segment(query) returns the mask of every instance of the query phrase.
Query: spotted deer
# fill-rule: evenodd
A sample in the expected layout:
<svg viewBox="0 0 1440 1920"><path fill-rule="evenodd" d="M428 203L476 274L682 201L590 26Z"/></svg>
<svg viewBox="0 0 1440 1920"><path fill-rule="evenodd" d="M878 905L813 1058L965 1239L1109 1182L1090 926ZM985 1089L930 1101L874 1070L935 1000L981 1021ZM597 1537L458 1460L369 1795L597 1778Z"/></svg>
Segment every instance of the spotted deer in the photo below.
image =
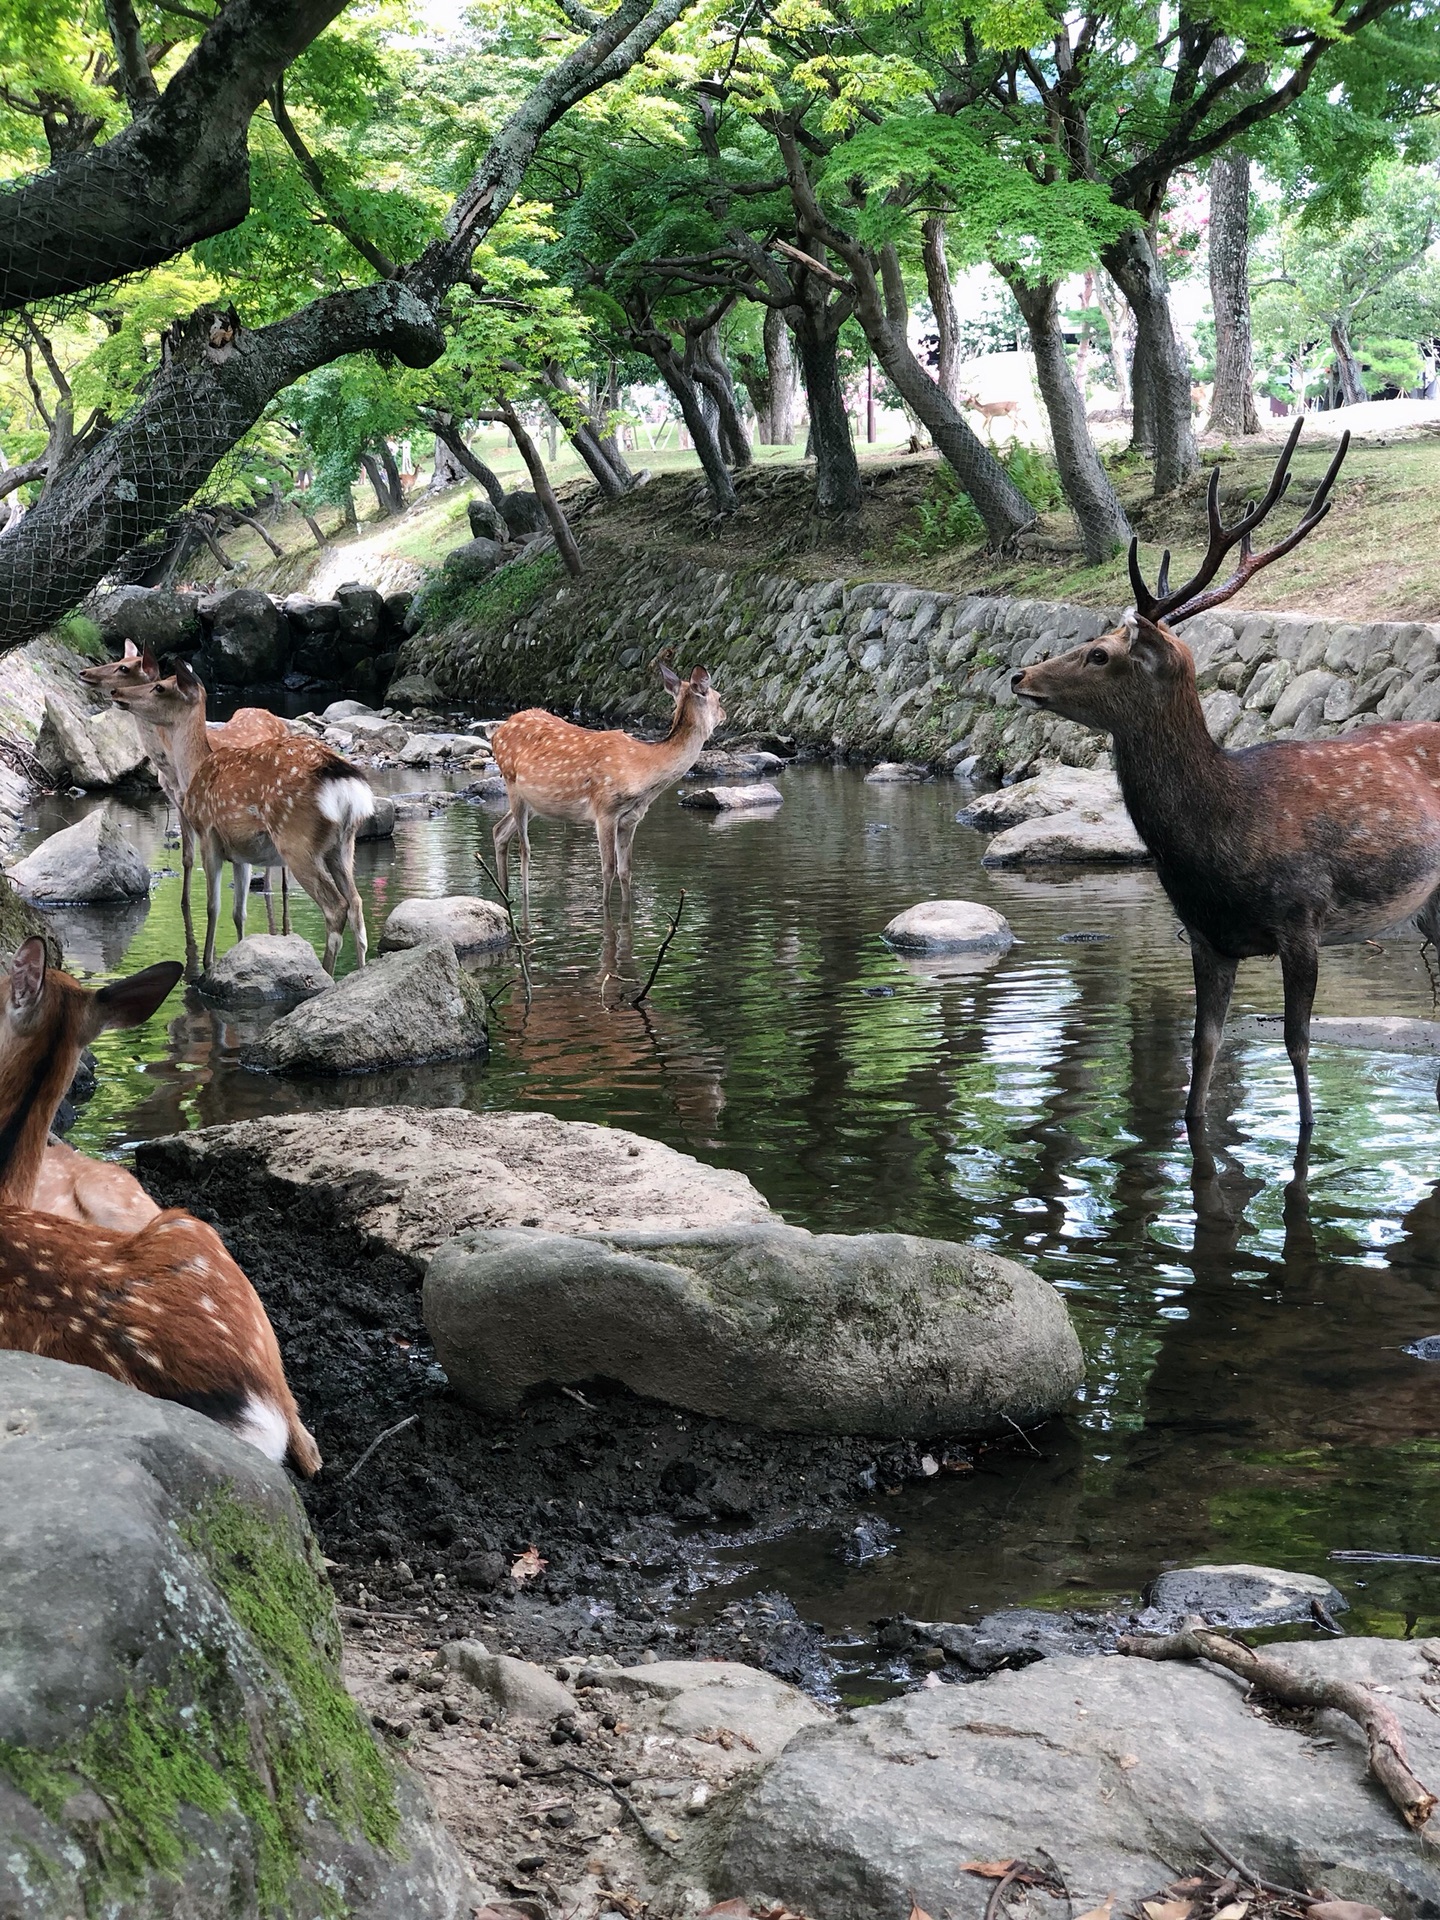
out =
<svg viewBox="0 0 1440 1920"><path fill-rule="evenodd" d="M219 916L221 872L227 860L236 865L236 933L242 934L250 865L283 865L321 910L328 931L322 964L333 975L348 919L359 966L365 965L367 945L363 908L353 877L357 827L374 812L373 794L360 773L330 748L312 739L292 736L220 752L213 750L205 721L205 690L198 678L182 661L173 676L142 686L111 687L111 697L138 718L169 732L181 806L196 836L207 881L207 926L202 965L207 973L212 966Z"/></svg>
<svg viewBox="0 0 1440 1920"><path fill-rule="evenodd" d="M195 849L194 835L182 808L168 731L133 714L147 755L154 767L163 793L179 819L182 862L181 908L188 935L191 925L190 891ZM158 662L148 647L143 652L127 639L121 659L87 667L80 672L81 681L107 692L124 687L144 687L162 678ZM261 708L240 708L226 722L209 725L211 750L218 751L291 737L282 718ZM270 870L265 867L263 895L269 933L277 931ZM288 878L281 867L281 931L290 933ZM234 902L237 918L243 911L239 895Z"/></svg>
<svg viewBox="0 0 1440 1920"><path fill-rule="evenodd" d="M1135 600L1118 627L1087 644L1014 674L1011 687L1023 702L1112 734L1116 770L1127 807L1189 938L1197 993L1187 1121L1202 1120L1238 963L1249 957L1279 955L1284 991L1284 1036L1296 1083L1302 1136L1314 1128L1308 1069L1310 1021L1321 946L1372 939L1413 921L1429 940L1440 938L1440 723L1365 724L1340 738L1278 740L1230 752L1212 741L1198 695L1193 655L1172 629L1180 623L1227 601L1259 571L1297 546L1324 520L1350 437L1346 434L1302 517L1290 533L1263 551L1252 551L1251 536L1288 489L1290 464L1303 422L1297 419L1263 498L1226 527L1218 506L1218 471L1212 471L1208 497L1209 547L1194 577L1172 591L1166 552L1154 594L1144 585L1133 541L1128 565ZM1214 584L1227 555L1238 548L1238 562L1227 578Z"/></svg>
<svg viewBox="0 0 1440 1920"><path fill-rule="evenodd" d="M193 1407L307 1478L319 1469L320 1456L291 1395L272 1327L253 1288L211 1227L180 1210L157 1211L136 1231L114 1230L41 1212L33 1201L52 1120L85 1045L107 1027L131 1027L145 1021L175 986L184 970L176 963L161 963L93 992L48 963L43 940L30 938L17 951L0 999L0 1347L92 1368L155 1397Z"/></svg>
<svg viewBox="0 0 1440 1920"><path fill-rule="evenodd" d="M603 897L608 900L612 883L618 879L624 897L630 892L632 847L637 828L657 796L689 772L711 735L726 717L705 667L696 667L687 681L661 662L661 678L675 705L670 731L662 741L646 742L619 730L587 730L537 708L520 712L495 729L490 746L506 785L509 807L493 832L499 882L508 891L508 845L518 835L522 896L528 908L530 857L528 826L531 815L593 826L598 842Z"/></svg>
<svg viewBox="0 0 1440 1920"><path fill-rule="evenodd" d="M984 401L972 393L962 393L959 397L960 406L964 410L981 414L988 432L998 419L1010 419L1013 432L1018 425L1019 402L1013 399L1001 401Z"/></svg>

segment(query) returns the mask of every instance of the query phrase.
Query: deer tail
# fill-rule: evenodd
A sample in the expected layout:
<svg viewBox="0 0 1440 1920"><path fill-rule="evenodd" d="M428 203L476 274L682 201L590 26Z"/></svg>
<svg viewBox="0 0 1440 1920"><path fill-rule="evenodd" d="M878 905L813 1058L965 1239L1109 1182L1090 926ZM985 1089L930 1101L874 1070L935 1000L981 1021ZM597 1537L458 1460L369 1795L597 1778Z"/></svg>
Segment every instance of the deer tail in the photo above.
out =
<svg viewBox="0 0 1440 1920"><path fill-rule="evenodd" d="M338 757L333 764L327 764L318 771L317 805L321 815L345 831L351 831L373 815L375 808L374 796L369 784L350 766Z"/></svg>

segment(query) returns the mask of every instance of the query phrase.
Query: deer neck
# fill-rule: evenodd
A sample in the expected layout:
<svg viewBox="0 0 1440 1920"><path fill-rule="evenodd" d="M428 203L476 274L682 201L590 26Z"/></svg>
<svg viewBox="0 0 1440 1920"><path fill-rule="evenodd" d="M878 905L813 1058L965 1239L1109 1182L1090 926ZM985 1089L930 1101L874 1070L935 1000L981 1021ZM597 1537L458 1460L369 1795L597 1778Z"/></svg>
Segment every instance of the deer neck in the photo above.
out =
<svg viewBox="0 0 1440 1920"><path fill-rule="evenodd" d="M1193 853L1229 826L1242 799L1230 757L1212 740L1192 677L1181 681L1158 714L1153 710L1114 730L1112 737L1116 771L1126 806L1143 841L1164 867Z"/></svg>
<svg viewBox="0 0 1440 1920"><path fill-rule="evenodd" d="M163 731L168 735L169 759L180 793L185 794L212 754L206 722L204 698L188 709L180 724Z"/></svg>
<svg viewBox="0 0 1440 1920"><path fill-rule="evenodd" d="M664 740L648 745L647 758L656 778L667 781L682 777L692 768L702 751L709 736L709 729L702 718L696 718L687 709L676 721L670 733Z"/></svg>
<svg viewBox="0 0 1440 1920"><path fill-rule="evenodd" d="M0 1206L26 1207L30 1205L53 1119L72 1081L83 1045L79 1032L79 1009L66 998L47 1010L40 1029L34 1036L8 1036L8 1044L0 1045Z"/></svg>

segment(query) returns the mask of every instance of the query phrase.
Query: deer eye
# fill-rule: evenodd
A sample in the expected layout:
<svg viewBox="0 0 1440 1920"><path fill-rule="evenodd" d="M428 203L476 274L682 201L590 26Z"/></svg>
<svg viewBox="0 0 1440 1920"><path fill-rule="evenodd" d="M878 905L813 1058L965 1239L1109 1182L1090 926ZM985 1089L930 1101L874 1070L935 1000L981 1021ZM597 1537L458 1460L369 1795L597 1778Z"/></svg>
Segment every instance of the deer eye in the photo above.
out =
<svg viewBox="0 0 1440 1920"><path fill-rule="evenodd" d="M1104 666L1108 664L1109 656L1107 651L1101 647L1096 647L1091 649L1088 655L1088 663L1097 666Z"/></svg>

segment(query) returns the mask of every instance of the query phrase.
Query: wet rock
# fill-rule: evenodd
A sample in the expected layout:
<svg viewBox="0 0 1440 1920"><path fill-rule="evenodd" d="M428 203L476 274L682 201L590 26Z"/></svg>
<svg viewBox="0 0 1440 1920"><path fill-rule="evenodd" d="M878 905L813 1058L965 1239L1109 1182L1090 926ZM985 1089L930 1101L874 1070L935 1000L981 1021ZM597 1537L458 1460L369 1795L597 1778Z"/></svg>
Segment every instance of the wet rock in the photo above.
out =
<svg viewBox="0 0 1440 1920"><path fill-rule="evenodd" d="M343 650L348 658L363 658L376 650L386 630L386 609L383 597L374 587L360 583L346 583L336 587L337 629Z"/></svg>
<svg viewBox="0 0 1440 1920"><path fill-rule="evenodd" d="M1403 1352L1416 1358L1428 1362L1440 1362L1440 1335L1432 1335L1420 1338L1402 1348Z"/></svg>
<svg viewBox="0 0 1440 1920"><path fill-rule="evenodd" d="M1314 1017L1309 1025L1312 1044L1325 1044L1373 1051L1430 1055L1440 1054L1440 1021L1383 1016L1330 1017ZM1283 1015L1243 1014L1229 1024L1231 1038L1263 1039L1283 1045Z"/></svg>
<svg viewBox="0 0 1440 1920"><path fill-rule="evenodd" d="M241 588L213 597L207 608L212 622L202 655L204 678L228 686L245 687L281 679L290 661L289 622L270 596L256 590Z"/></svg>
<svg viewBox="0 0 1440 1920"><path fill-rule="evenodd" d="M444 1650L445 1663L483 1694L501 1711L513 1718L545 1722L575 1711L575 1698L565 1686L541 1668L530 1663L502 1655L491 1654L480 1642L464 1640L450 1643Z"/></svg>
<svg viewBox="0 0 1440 1920"><path fill-rule="evenodd" d="M93 1371L0 1351L0 1620L5 1621L0 1747L26 1763L0 1771L0 1912L39 1919L101 1910L129 1916L179 1912L258 1920L262 1914L344 1911L360 1920L464 1920L476 1902L469 1874L412 1775L386 1757L346 1693L340 1675L341 1635L300 1505L282 1470L200 1413L143 1395ZM146 1787L146 1754L172 1778L203 1782L205 1794ZM115 1861L130 1862L134 1880L116 1897Z"/></svg>
<svg viewBox="0 0 1440 1920"><path fill-rule="evenodd" d="M869 1516L857 1522L846 1534L836 1550L838 1557L848 1565L864 1565L893 1551L898 1529L878 1516Z"/></svg>
<svg viewBox="0 0 1440 1920"><path fill-rule="evenodd" d="M541 505L533 491L519 489L506 493L498 509L512 539L522 539L527 536L548 531L548 523Z"/></svg>
<svg viewBox="0 0 1440 1920"><path fill-rule="evenodd" d="M768 808L780 805L784 796L771 782L741 785L680 789L679 802L684 807L709 811L736 811Z"/></svg>
<svg viewBox="0 0 1440 1920"><path fill-rule="evenodd" d="M715 750L701 753L687 777L693 779L753 776L781 772L788 763L774 753Z"/></svg>
<svg viewBox="0 0 1440 1920"><path fill-rule="evenodd" d="M439 732L410 734L397 755L401 765L409 767L427 766L439 762L465 757L472 753L475 743L469 736Z"/></svg>
<svg viewBox="0 0 1440 1920"><path fill-rule="evenodd" d="M1085 1906L1114 1895L1117 1912L1174 1880L1176 1864L1194 1859L1202 1824L1257 1873L1289 1885L1300 1879L1392 1913L1419 1916L1436 1905L1440 1875L1386 1797L1367 1779L1363 1739L1351 1724L1326 1715L1320 1742L1310 1726L1283 1725L1257 1714L1231 1677L1190 1663L1060 1657L962 1687L940 1687L849 1713L829 1726L803 1731L744 1796L722 1842L718 1891L768 1894L828 1920L907 1920L913 1901L929 1912L980 1920L994 1884L962 1870L965 1861L1047 1858ZM1355 1639L1285 1646L1282 1653L1298 1670L1380 1684L1402 1724L1412 1764L1422 1780L1440 1776L1440 1723L1423 1702L1433 1669L1416 1643Z"/></svg>
<svg viewBox="0 0 1440 1920"><path fill-rule="evenodd" d="M1093 1654L1113 1649L1118 1633L1134 1623L1109 1617L1047 1612L1039 1609L1017 1608L999 1610L973 1623L891 1621L882 1632L881 1645L896 1652L935 1647L972 1673L984 1674L1003 1669L1024 1667L1039 1659L1065 1654Z"/></svg>
<svg viewBox="0 0 1440 1920"><path fill-rule="evenodd" d="M287 597L282 603L282 608L297 638L332 635L338 631L340 611L336 601L319 601L304 595L296 594Z"/></svg>
<svg viewBox="0 0 1440 1920"><path fill-rule="evenodd" d="M426 1273L423 1316L454 1391L488 1412L512 1411L531 1386L613 1379L646 1396L702 1413L781 1430L909 1436L978 1432L1046 1415L1065 1403L1084 1375L1079 1346L1060 1294L1025 1268L972 1247L893 1234L813 1235L800 1228L767 1223L679 1234L623 1232L581 1237L515 1229L466 1231L440 1248Z"/></svg>
<svg viewBox="0 0 1440 1920"><path fill-rule="evenodd" d="M420 672L409 672L391 681L386 690L386 703L405 712L417 708L442 708L447 704L446 697L435 680L427 674Z"/></svg>
<svg viewBox="0 0 1440 1920"><path fill-rule="evenodd" d="M381 717L374 708L356 699L341 699L329 704L319 716L322 723L329 725L339 724L360 717L373 718L378 721Z"/></svg>
<svg viewBox="0 0 1440 1920"><path fill-rule="evenodd" d="M72 826L52 834L8 871L11 882L26 898L42 902L91 904L149 898L150 872L145 860L115 825L104 807L98 807Z"/></svg>
<svg viewBox="0 0 1440 1920"><path fill-rule="evenodd" d="M1010 786L977 796L956 815L957 821L985 832L1003 831L1031 820L1066 813L1077 807L1107 811L1123 804L1118 783L1112 772L1061 766Z"/></svg>
<svg viewBox="0 0 1440 1920"><path fill-rule="evenodd" d="M473 1113L457 1109L376 1108L271 1117L188 1132L139 1146L139 1165L188 1187L240 1172L273 1178L296 1195L313 1191L335 1208L338 1221L421 1263L441 1242L471 1226L519 1225L525 1219L562 1234L614 1226L686 1228L770 1218L768 1205L743 1175L714 1167L617 1127L562 1120L543 1113Z"/></svg>
<svg viewBox="0 0 1440 1920"><path fill-rule="evenodd" d="M338 982L332 991L304 1003L275 1022L246 1055L246 1064L281 1073L346 1074L484 1054L487 1044L485 995L460 966L453 946L439 940L405 951L389 954Z"/></svg>
<svg viewBox="0 0 1440 1920"><path fill-rule="evenodd" d="M512 938L508 914L498 903L474 896L449 896L432 900L413 899L401 901L388 916L379 945L381 953L407 949L438 939L447 940L459 952L500 950L509 946Z"/></svg>
<svg viewBox="0 0 1440 1920"><path fill-rule="evenodd" d="M1006 919L994 909L972 902L947 900L924 902L894 917L880 936L892 947L904 952L1005 952L1013 945L1013 933Z"/></svg>
<svg viewBox="0 0 1440 1920"><path fill-rule="evenodd" d="M1138 1619L1145 1629L1172 1631L1191 1615L1199 1615L1212 1625L1247 1629L1268 1627L1309 1619L1315 1602L1332 1614L1348 1609L1348 1602L1329 1581L1317 1576L1241 1563L1168 1570L1160 1575L1151 1589L1148 1606Z"/></svg>
<svg viewBox="0 0 1440 1920"><path fill-rule="evenodd" d="M304 1001L335 986L311 944L300 935L247 935L219 957L197 984L203 996L223 1006L241 1008Z"/></svg>
<svg viewBox="0 0 1440 1920"><path fill-rule="evenodd" d="M731 1747L709 1740L718 1762L732 1772L747 1771L779 1754L791 1738L802 1729L828 1723L829 1715L796 1687L753 1667L733 1661L660 1661L617 1670L606 1678L610 1689L634 1699L662 1702L657 1717L658 1727L685 1740L723 1731L735 1737Z"/></svg>
<svg viewBox="0 0 1440 1920"><path fill-rule="evenodd" d="M988 868L1054 865L1114 866L1145 864L1152 859L1123 807L1104 810L1080 810L1034 818L996 834L987 847L981 863Z"/></svg>
<svg viewBox="0 0 1440 1920"><path fill-rule="evenodd" d="M98 791L142 778L150 785L155 781L134 718L115 705L93 714L85 712L52 695L46 695L44 716L35 746L36 757L45 765L58 785L72 785Z"/></svg>
<svg viewBox="0 0 1440 1920"><path fill-rule="evenodd" d="M920 782L930 778L930 769L923 764L904 762L880 762L865 775L866 784L899 784Z"/></svg>
<svg viewBox="0 0 1440 1920"><path fill-rule="evenodd" d="M467 583L476 582L487 578L509 557L506 547L493 537L480 536L471 539L447 554L443 563L443 573L453 579Z"/></svg>
<svg viewBox="0 0 1440 1920"><path fill-rule="evenodd" d="M369 818L361 822L356 837L357 843L393 837L397 813L395 801L388 795L376 792L373 796L374 810Z"/></svg>

